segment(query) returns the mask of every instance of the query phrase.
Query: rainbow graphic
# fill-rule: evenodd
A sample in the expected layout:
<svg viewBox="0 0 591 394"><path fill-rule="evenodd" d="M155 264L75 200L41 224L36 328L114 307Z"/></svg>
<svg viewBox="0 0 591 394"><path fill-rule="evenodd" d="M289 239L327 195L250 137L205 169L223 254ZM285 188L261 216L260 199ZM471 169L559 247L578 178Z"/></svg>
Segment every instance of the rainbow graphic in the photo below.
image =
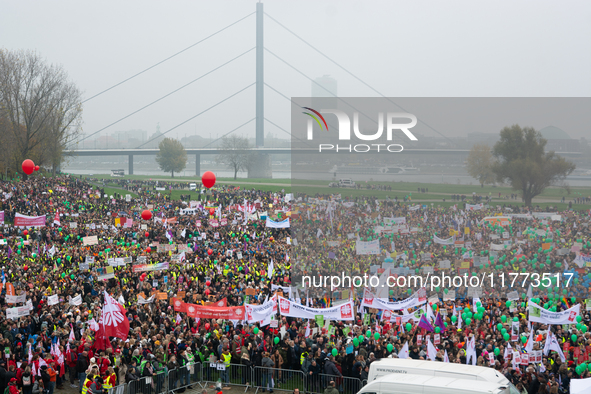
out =
<svg viewBox="0 0 591 394"><path fill-rule="evenodd" d="M328 132L328 128L327 123L322 115L317 111L311 108L307 107L302 107L305 109L310 111L314 113L315 114L312 114L308 112L301 112L313 118L319 125L322 130L323 128L322 124L318 118L319 117L322 121L323 122L326 129Z"/></svg>

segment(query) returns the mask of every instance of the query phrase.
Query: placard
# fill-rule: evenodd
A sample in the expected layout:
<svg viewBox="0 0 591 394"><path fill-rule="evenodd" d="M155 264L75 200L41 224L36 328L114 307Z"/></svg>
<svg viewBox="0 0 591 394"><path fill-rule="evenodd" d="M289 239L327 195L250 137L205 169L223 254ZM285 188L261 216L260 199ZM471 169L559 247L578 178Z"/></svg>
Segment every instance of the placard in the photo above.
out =
<svg viewBox="0 0 591 394"><path fill-rule="evenodd" d="M83 237L83 244L84 246L97 245L98 243L98 237L96 236L90 236L86 237Z"/></svg>

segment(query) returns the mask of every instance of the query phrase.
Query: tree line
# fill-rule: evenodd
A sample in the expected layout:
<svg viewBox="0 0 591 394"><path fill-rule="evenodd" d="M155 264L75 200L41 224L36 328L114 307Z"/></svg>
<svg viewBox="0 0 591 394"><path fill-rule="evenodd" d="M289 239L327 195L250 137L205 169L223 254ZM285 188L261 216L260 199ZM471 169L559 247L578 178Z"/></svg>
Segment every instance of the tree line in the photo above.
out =
<svg viewBox="0 0 591 394"><path fill-rule="evenodd" d="M0 151L0 173L14 176L16 172L22 173L21 164L23 160L30 159L42 167L49 168L55 173L67 154L67 147L74 141L81 131L82 100L80 90L69 78L62 66L48 63L36 52L20 50L12 51L0 48L0 137L2 144Z"/></svg>

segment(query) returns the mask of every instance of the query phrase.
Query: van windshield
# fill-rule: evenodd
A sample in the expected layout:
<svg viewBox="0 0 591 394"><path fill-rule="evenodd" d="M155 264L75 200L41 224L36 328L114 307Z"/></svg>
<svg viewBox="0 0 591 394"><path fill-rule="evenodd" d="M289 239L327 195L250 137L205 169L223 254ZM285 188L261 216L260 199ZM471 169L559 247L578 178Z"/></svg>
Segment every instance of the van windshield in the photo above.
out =
<svg viewBox="0 0 591 394"><path fill-rule="evenodd" d="M513 384L509 383L509 386L500 393L501 394L521 394L519 391Z"/></svg>

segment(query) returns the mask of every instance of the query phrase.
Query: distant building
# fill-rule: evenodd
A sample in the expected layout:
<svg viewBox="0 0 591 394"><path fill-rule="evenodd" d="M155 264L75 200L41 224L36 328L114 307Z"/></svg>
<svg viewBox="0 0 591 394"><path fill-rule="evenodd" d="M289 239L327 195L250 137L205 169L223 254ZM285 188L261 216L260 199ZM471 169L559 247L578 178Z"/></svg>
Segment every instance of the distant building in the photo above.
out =
<svg viewBox="0 0 591 394"><path fill-rule="evenodd" d="M338 108L338 101L336 97L338 96L337 85L337 80L327 75L323 76L315 79L311 84L312 107L319 109L321 105L325 108Z"/></svg>
<svg viewBox="0 0 591 394"><path fill-rule="evenodd" d="M581 140L572 139L564 130L554 126L549 126L539 130L543 137L547 140L546 149L547 151L564 152L581 152Z"/></svg>

